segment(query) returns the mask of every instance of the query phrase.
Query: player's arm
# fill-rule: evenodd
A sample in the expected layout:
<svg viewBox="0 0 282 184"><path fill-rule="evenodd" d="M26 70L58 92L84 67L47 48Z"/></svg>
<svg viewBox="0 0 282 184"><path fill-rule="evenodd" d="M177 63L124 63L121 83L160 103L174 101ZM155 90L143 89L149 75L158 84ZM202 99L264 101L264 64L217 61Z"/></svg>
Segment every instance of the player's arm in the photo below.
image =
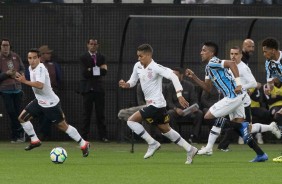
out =
<svg viewBox="0 0 282 184"><path fill-rule="evenodd" d="M187 108L189 105L189 104L186 100L182 95L182 93L183 89L178 77L173 72L170 68L165 67L161 65L158 65L157 69L156 67L156 72L160 75L166 78L167 79L171 80L175 89L177 98L178 98L179 103L183 108Z"/></svg>
<svg viewBox="0 0 282 184"><path fill-rule="evenodd" d="M36 81L32 82L26 79L24 75L17 72L16 77L15 79L22 83L27 85L33 87L40 89L42 89L44 86L44 84L38 81Z"/></svg>
<svg viewBox="0 0 282 184"><path fill-rule="evenodd" d="M205 81L203 81L200 79L198 77L191 69L186 69L185 75L190 78L198 85L204 90L208 92L209 94L212 88L212 83L210 79L209 80L208 76L206 76Z"/></svg>
<svg viewBox="0 0 282 184"><path fill-rule="evenodd" d="M247 67L242 70L244 71L241 71L241 75L246 81L246 83L244 84L242 84L242 88L246 89L247 90L251 88L257 88L259 85L256 80L251 71L249 67L245 66Z"/></svg>
<svg viewBox="0 0 282 184"><path fill-rule="evenodd" d="M272 76L270 71L269 68L270 61L267 61L266 59L265 63L266 77L267 82L266 86L265 91L269 91L268 92L272 91L274 87L273 76Z"/></svg>
<svg viewBox="0 0 282 184"><path fill-rule="evenodd" d="M124 88L130 88L134 87L137 83L139 78L137 73L138 63L136 63L133 69L133 71L129 80L126 83L122 78L119 82L119 87Z"/></svg>
<svg viewBox="0 0 282 184"><path fill-rule="evenodd" d="M235 62L230 60L223 60L222 63L225 69L226 68L230 68L230 69L232 72L235 78L236 85L237 85L235 89L235 93L241 93L242 91L242 84L240 79L239 72L238 68Z"/></svg>

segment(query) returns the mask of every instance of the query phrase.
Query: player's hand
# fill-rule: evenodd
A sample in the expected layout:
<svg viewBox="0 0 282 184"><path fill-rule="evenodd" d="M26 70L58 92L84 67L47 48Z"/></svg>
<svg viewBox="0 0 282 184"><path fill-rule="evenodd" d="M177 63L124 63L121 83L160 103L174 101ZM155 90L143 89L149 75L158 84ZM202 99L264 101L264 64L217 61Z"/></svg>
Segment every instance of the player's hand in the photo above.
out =
<svg viewBox="0 0 282 184"><path fill-rule="evenodd" d="M125 81L121 79L119 82L119 87L124 88L129 88L129 84L125 82Z"/></svg>
<svg viewBox="0 0 282 184"><path fill-rule="evenodd" d="M189 103L187 102L183 96L179 96L181 97L178 97L178 100L180 104L183 108L185 108L189 107Z"/></svg>
<svg viewBox="0 0 282 184"><path fill-rule="evenodd" d="M185 75L190 78L193 79L195 76L194 72L190 69L187 68L185 72Z"/></svg>
<svg viewBox="0 0 282 184"><path fill-rule="evenodd" d="M234 90L236 94L242 93L242 85L238 85L235 89L236 90Z"/></svg>

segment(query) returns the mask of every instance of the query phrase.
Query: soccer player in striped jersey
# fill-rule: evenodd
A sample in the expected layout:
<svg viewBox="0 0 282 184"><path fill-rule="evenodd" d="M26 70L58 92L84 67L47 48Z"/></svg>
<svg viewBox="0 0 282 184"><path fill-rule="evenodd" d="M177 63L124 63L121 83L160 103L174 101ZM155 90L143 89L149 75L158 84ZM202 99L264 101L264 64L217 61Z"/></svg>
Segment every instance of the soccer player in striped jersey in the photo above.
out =
<svg viewBox="0 0 282 184"><path fill-rule="evenodd" d="M249 123L244 121L245 117L244 104L244 100L248 94L242 92L242 84L239 75L238 67L234 61L226 60L222 60L216 57L218 52L218 46L213 42L205 42L202 48L201 53L202 62L206 62L205 77L205 81L200 80L194 73L192 70L188 69L186 71L186 75L196 82L200 86L206 91L209 92L212 84L224 95L224 98L214 104L204 116L205 119L212 119L216 118L215 123L211 130L209 135L208 144L204 147L197 153L202 154L207 154L212 151L213 146L215 141L219 135L221 131L221 129L224 125L226 120L224 117L228 114L230 119L230 124L234 129L238 130L243 138L245 143L256 152L257 156L250 162L259 162L267 160L268 158L267 154L264 153L254 140L249 132Z"/></svg>
<svg viewBox="0 0 282 184"><path fill-rule="evenodd" d="M252 88L256 88L257 86L261 86L261 84L258 84L249 67L241 60L242 58L242 51L240 47L236 46L230 49L230 59L235 62L237 66L239 71L240 71L239 74L242 84L243 93L247 94L244 100L244 104L246 117L245 121L252 123L251 106L250 108L251 102L251 100L249 95L247 91ZM270 123L272 124L266 125L260 123L256 123L251 125L252 127L250 131L250 133L257 133L271 131L279 140L281 136L281 134L277 125L275 122ZM229 141L232 137L230 133L232 133L234 129L229 129L226 133L223 139L220 143L219 145L219 149L228 150Z"/></svg>
<svg viewBox="0 0 282 184"><path fill-rule="evenodd" d="M263 54L266 59L265 63L266 75L267 83L267 87L265 90L264 88L265 94L270 94L270 91L272 91L274 87L274 78L278 78L281 83L282 81L282 51L279 50L279 41L274 38L265 38L267 39L263 40L262 45ZM275 114L274 119L281 125L282 123L282 109L281 109ZM278 157L273 159L273 161L282 162L282 155Z"/></svg>
<svg viewBox="0 0 282 184"><path fill-rule="evenodd" d="M128 118L127 124L133 131L147 142L149 146L147 151L145 155L144 154L144 159L150 158L162 145L148 134L148 133L140 123L144 120L148 123L157 126L164 136L166 137L176 144L182 147L186 150L187 154L187 158L185 164L191 164L193 157L197 154L198 149L192 146L185 140L180 136L181 135L169 126L170 118L166 109L166 101L163 95L162 90L162 81L163 77L171 80L175 88L180 105L184 108L188 108L189 104L182 95L182 91L183 89L178 78L171 69L158 64L152 59L153 51L152 47L148 44L143 44L138 47L137 51L138 61L134 66L132 74L130 78L126 83L122 78L119 82L119 86L122 88L130 88L134 87L139 79L143 91L147 106L136 112Z"/></svg>

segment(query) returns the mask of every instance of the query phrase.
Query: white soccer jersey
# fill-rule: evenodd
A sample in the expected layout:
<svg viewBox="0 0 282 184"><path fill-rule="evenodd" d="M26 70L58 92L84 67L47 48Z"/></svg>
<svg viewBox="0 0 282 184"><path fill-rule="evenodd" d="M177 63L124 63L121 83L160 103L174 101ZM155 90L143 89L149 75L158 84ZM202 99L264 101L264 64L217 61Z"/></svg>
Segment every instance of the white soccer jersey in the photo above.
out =
<svg viewBox="0 0 282 184"><path fill-rule="evenodd" d="M30 67L29 66L30 78L31 82L33 82L37 81L43 83L43 87L44 88L40 89L33 87L32 88L39 105L43 107L52 107L58 104L59 100L60 101L57 95L56 95L52 89L49 75L48 71L44 65L45 64L40 63L35 69L33 69Z"/></svg>
<svg viewBox="0 0 282 184"><path fill-rule="evenodd" d="M242 85L242 89L244 93L247 93L247 90L251 88L255 88L257 85L256 79L254 77L250 69L245 63L241 61L237 66L239 71L239 74ZM244 97L244 105L245 107L250 105L251 104L251 100L248 94L245 99Z"/></svg>
<svg viewBox="0 0 282 184"><path fill-rule="evenodd" d="M247 90L251 88L255 88L257 85L256 79L255 78L252 73L252 72L248 66L243 62L242 61L236 66L238 67L240 79L242 84L242 88L246 89Z"/></svg>
<svg viewBox="0 0 282 184"><path fill-rule="evenodd" d="M130 78L130 79L126 82L130 84L130 87L134 87L139 79L140 81L141 86L146 102L147 105L152 105L158 108L165 107L166 107L166 101L164 98L162 91L162 81L163 77L164 77L172 81L174 85L176 91L183 90L183 89L179 81L177 76L174 74L172 70L168 68L158 64L152 60L150 64L145 68L140 64L142 63L138 62L134 65L133 72Z"/></svg>

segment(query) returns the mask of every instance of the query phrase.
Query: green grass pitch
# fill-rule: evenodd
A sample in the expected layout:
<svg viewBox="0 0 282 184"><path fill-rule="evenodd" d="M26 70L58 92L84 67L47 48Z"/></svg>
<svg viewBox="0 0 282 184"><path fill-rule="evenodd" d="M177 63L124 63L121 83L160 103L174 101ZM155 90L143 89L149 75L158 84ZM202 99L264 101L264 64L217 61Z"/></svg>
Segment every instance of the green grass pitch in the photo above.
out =
<svg viewBox="0 0 282 184"><path fill-rule="evenodd" d="M135 153L130 153L131 144L121 143L92 143L91 150L89 157L83 158L78 145L72 142L43 142L42 146L30 151L25 151L24 147L29 143L12 144L5 142L0 142L0 184L43 184L47 183L74 184L176 184L219 184L223 183L232 184L241 184L245 183L250 184L277 184L282 182L282 163L274 163L272 159L280 155L282 150L281 144L267 144L261 145L262 149L269 155L269 161L262 163L249 163L248 161L255 157L254 152L249 149L247 145L241 145L231 144L231 152L222 152L215 149L213 156L196 156L192 165L185 165L186 155L183 149L173 144L163 144L160 150L150 159L144 160L143 157L147 149L147 145L140 143L135 145ZM65 148L68 154L68 157L64 164L56 164L52 163L49 157L50 150L58 146ZM201 147L201 144L196 144L197 149Z"/></svg>

